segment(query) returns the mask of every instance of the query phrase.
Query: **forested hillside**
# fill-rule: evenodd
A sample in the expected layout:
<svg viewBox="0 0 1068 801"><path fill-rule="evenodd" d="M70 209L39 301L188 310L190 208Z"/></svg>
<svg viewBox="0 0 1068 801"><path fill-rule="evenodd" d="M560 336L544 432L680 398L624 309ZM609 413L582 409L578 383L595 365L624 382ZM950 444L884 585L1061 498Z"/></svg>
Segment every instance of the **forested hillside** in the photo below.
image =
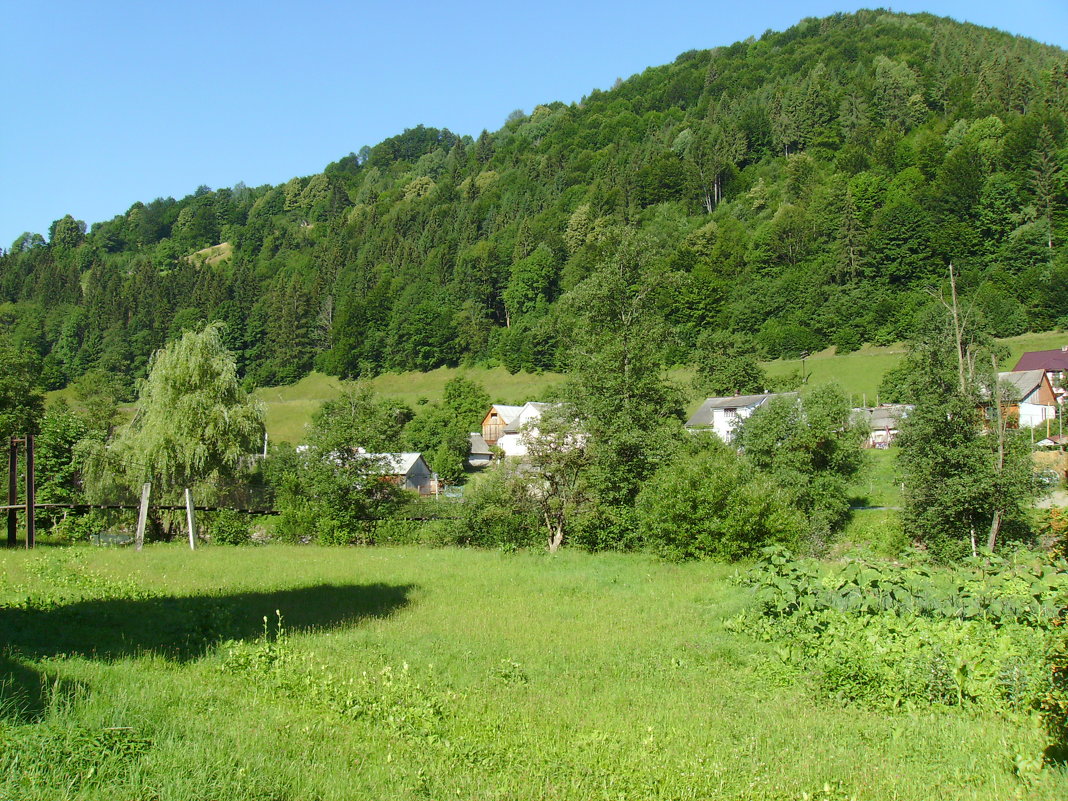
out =
<svg viewBox="0 0 1068 801"><path fill-rule="evenodd" d="M149 355L176 334L203 321L220 320L248 385L288 383L316 368L341 377L469 363L533 370L565 367L575 306L567 301L591 274L638 247L641 269L659 275L655 309L665 326L662 359L689 362L703 332L722 330L770 359L836 345L840 351L906 337L916 310L953 261L965 293L998 337L1068 325L1068 53L1030 40L930 16L866 11L814 20L726 47L689 52L571 105L555 102L511 114L501 129L473 137L421 126L340 159L318 174L274 186L199 189L185 198L138 202L110 220L87 226L67 215L44 235L23 234L0 259L0 330L41 357L44 387L57 388L96 368L133 380L143 374Z"/></svg>

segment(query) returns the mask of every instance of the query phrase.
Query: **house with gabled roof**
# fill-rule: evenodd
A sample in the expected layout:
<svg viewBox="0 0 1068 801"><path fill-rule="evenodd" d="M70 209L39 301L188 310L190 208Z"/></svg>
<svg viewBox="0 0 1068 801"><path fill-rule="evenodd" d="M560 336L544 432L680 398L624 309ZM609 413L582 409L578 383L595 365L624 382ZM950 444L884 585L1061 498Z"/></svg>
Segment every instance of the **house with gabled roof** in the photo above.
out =
<svg viewBox="0 0 1068 801"><path fill-rule="evenodd" d="M361 454L365 458L374 462L377 472L404 489L415 491L422 495L433 494L436 490L437 478L420 453L416 452Z"/></svg>
<svg viewBox="0 0 1068 801"><path fill-rule="evenodd" d="M1012 372L1021 372L1039 369L1045 372L1054 391L1057 402L1063 402L1068 399L1068 345L1058 349L1025 352L1020 358Z"/></svg>
<svg viewBox="0 0 1068 801"><path fill-rule="evenodd" d="M487 444L498 447L506 456L521 457L527 455L527 444L529 437L536 436L536 422L544 411L555 404L531 401L521 406L493 405L484 417L482 425L482 437Z"/></svg>
<svg viewBox="0 0 1068 801"><path fill-rule="evenodd" d="M873 448L886 448L893 444L900 432L901 423L915 407L908 404L883 404L875 407L861 407L852 409L854 420L865 426L868 432L864 447Z"/></svg>
<svg viewBox="0 0 1068 801"><path fill-rule="evenodd" d="M514 432L518 429L515 423L524 406L497 404L493 404L484 417L481 427L482 436L486 443L491 446L496 445L501 436L508 432Z"/></svg>
<svg viewBox="0 0 1068 801"><path fill-rule="evenodd" d="M778 398L796 398L798 393L764 393L762 394L707 398L700 407L685 423L686 429L692 431L711 430L726 442L731 442L735 429L758 409Z"/></svg>
<svg viewBox="0 0 1068 801"><path fill-rule="evenodd" d="M1013 418L1019 427L1033 427L1056 417L1057 399L1047 372L1041 369L997 373L999 385L1007 385L1010 389L1008 401L1003 408L1003 413Z"/></svg>

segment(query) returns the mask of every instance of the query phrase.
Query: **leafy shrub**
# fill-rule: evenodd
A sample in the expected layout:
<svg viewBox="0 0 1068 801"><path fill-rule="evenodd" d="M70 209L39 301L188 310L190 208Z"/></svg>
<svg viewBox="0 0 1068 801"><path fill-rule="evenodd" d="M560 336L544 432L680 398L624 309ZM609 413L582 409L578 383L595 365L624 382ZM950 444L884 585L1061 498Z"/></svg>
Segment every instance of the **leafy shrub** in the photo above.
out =
<svg viewBox="0 0 1068 801"><path fill-rule="evenodd" d="M768 548L764 559L742 578L754 588L757 607L732 624L775 644L779 660L798 674L808 674L821 693L842 701L885 708L975 704L994 709L1025 710L1050 696L1050 672L1045 655L1057 620L1059 595L1068 587L1064 566L1009 561L989 555L955 570L856 561L830 568L811 560L795 560L781 548ZM1054 711L1051 732L1059 724Z"/></svg>
<svg viewBox="0 0 1068 801"><path fill-rule="evenodd" d="M215 513L208 529L209 536L213 544L228 545L245 545L251 543L251 527L249 517L233 510L222 510Z"/></svg>
<svg viewBox="0 0 1068 801"><path fill-rule="evenodd" d="M103 516L95 511L87 514L72 514L59 519L50 530L50 535L56 542L63 543L86 542L104 532L106 528L106 522Z"/></svg>
<svg viewBox="0 0 1068 801"><path fill-rule="evenodd" d="M457 542L481 547L509 549L541 545L545 539L544 528L527 501L524 493L517 491L517 481L521 480L505 466L485 476L466 493L459 520L460 531Z"/></svg>
<svg viewBox="0 0 1068 801"><path fill-rule="evenodd" d="M1047 732L1049 745L1047 755L1058 761L1068 761L1068 596L1061 598L1065 604L1055 622L1054 632L1045 657L1045 667L1048 673L1050 684L1048 690L1039 703L1040 712Z"/></svg>
<svg viewBox="0 0 1068 801"><path fill-rule="evenodd" d="M461 540L462 529L458 521L452 519L418 520L389 519L376 522L372 536L375 544L415 544L433 546L445 546L455 544Z"/></svg>
<svg viewBox="0 0 1068 801"><path fill-rule="evenodd" d="M661 468L644 487L637 500L638 521L644 540L669 558L680 559L702 557L737 559L754 554L771 543L792 544L799 538L804 519L790 507L783 492L724 445L710 444L707 449L675 460Z"/></svg>

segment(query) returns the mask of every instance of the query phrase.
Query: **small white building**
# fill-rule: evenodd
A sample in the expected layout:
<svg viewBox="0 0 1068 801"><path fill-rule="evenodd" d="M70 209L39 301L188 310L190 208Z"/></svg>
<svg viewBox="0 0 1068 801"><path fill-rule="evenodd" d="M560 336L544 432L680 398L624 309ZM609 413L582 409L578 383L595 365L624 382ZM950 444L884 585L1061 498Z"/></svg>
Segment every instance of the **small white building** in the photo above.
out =
<svg viewBox="0 0 1068 801"><path fill-rule="evenodd" d="M711 430L726 442L730 442L733 438L736 427L744 420L751 416L757 409L778 398L796 398L798 393L765 393L763 394L708 398L684 425L690 431Z"/></svg>

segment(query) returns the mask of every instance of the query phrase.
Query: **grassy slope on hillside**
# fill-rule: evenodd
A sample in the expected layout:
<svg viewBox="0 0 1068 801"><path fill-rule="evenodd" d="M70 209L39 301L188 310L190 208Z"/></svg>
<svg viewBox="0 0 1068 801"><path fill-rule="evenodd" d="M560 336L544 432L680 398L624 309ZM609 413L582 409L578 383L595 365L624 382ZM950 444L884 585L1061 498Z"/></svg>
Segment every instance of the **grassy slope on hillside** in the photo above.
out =
<svg viewBox="0 0 1068 801"><path fill-rule="evenodd" d="M380 395L395 398L415 408L421 400L432 402L440 401L445 383L459 374L484 386L494 402L519 403L544 397L546 392L564 380L559 374L511 374L502 367L490 368L439 369L424 373L382 374L369 382ZM341 385L338 379L318 373L313 373L293 385L258 389L255 395L266 404L268 434L273 441L300 442L314 412L322 402L338 395Z"/></svg>
<svg viewBox="0 0 1068 801"><path fill-rule="evenodd" d="M782 684L771 648L723 626L745 604L746 592L728 580L734 568L710 563L670 565L639 555L564 553L555 558L536 554L417 549L205 548L193 553L168 545L139 552L81 548L0 553L0 636L17 650L2 656L0 666L24 684L43 686L47 702L35 700L20 718L7 707L1 720L0 795L35 801L68 787L65 797L201 799L207 787L219 799L479 798L516 799L797 799L808 797L839 799L1054 799L1068 795L1068 774L1048 770L1033 784L1023 784L1013 773L1014 758L1039 753L1043 743L1033 721L936 707L925 712L877 712L821 699L807 686ZM288 643L256 644L265 616L272 631L277 608L290 628ZM45 602L30 610L11 607L29 596Z"/></svg>
<svg viewBox="0 0 1068 801"><path fill-rule="evenodd" d="M516 403L542 398L563 380L563 376L549 373L534 375L526 373L510 374L503 368L442 368L426 373L383 374L371 382L380 394L397 398L414 407L421 398L439 402L445 382L459 373L483 384L495 402ZM832 348L805 359L805 373L809 387L835 381L851 396L856 405L876 403L879 384L886 371L897 364L904 355L904 345L885 347L866 346L855 352L838 356ZM314 372L294 385L259 389L255 395L266 403L268 432L273 440L299 442L314 411L322 401L336 396L340 386L337 379ZM1057 348L1068 343L1068 334L1060 332L1023 335L1003 340L1011 353L1004 369L1011 369L1024 351ZM801 360L777 360L764 365L769 375L775 377L801 370ZM693 371L685 368L672 371L671 377L688 390ZM691 414L700 404L701 398L692 397L686 411Z"/></svg>
<svg viewBox="0 0 1068 801"><path fill-rule="evenodd" d="M809 386L836 381L860 405L866 400L868 405L876 405L879 385L886 371L897 365L904 356L906 346L899 344L887 347L865 346L853 353L837 355L833 347L808 357L803 364ZM1009 350L1009 356L998 369L1011 370L1024 352L1057 348L1068 345L1068 332L1045 332L1026 334L1000 340ZM794 371L801 372L803 363L799 360L778 360L764 364L769 376L780 376Z"/></svg>

